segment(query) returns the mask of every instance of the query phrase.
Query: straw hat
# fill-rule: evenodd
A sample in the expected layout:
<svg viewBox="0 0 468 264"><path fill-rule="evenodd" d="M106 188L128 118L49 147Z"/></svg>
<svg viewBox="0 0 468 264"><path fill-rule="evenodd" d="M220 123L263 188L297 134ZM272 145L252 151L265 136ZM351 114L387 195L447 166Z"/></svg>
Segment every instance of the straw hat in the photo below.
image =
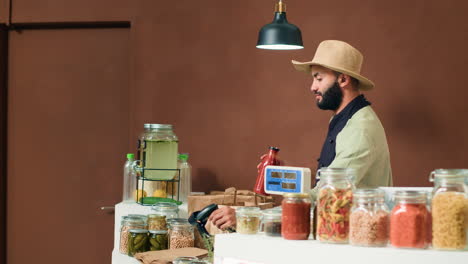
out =
<svg viewBox="0 0 468 264"><path fill-rule="evenodd" d="M353 77L360 81L358 88L361 90L369 90L374 87L374 83L360 74L363 59L363 55L356 49L347 43L342 41L334 40L325 40L319 44L314 57L310 62L300 62L293 60L291 60L296 70L305 72L309 74L312 65L318 65Z"/></svg>

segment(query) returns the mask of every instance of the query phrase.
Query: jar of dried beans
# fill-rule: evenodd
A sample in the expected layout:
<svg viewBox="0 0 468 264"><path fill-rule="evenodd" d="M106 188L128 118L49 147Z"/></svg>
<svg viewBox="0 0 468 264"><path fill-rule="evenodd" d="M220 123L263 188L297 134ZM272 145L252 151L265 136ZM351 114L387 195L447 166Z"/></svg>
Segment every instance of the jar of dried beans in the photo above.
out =
<svg viewBox="0 0 468 264"><path fill-rule="evenodd" d="M353 195L353 206L351 210L350 221L350 231L349 240L350 244L360 246L387 246L389 235L389 210L385 203L384 197L386 193L382 190L378 189L357 189Z"/></svg>
<svg viewBox="0 0 468 264"><path fill-rule="evenodd" d="M151 214L148 216L147 224L148 222L148 230L152 230L156 231L161 230L167 230L166 216L163 215Z"/></svg>
<svg viewBox="0 0 468 264"><path fill-rule="evenodd" d="M281 232L282 222L281 223L282 212L281 208L271 208L273 209L268 209L263 211L263 230L266 236L281 236Z"/></svg>
<svg viewBox="0 0 468 264"><path fill-rule="evenodd" d="M307 240L310 234L310 222L311 200L309 194L301 193L288 193L283 195L282 208L282 222L281 233L283 238L290 240Z"/></svg>
<svg viewBox="0 0 468 264"><path fill-rule="evenodd" d="M131 217L127 216L122 219L121 224L120 238L119 249L120 253L124 254L128 254L128 246L129 230L134 229L144 229L146 228L146 224L144 220L142 218L138 217Z"/></svg>
<svg viewBox="0 0 468 264"><path fill-rule="evenodd" d="M244 234L257 234L260 226L260 222L262 214L259 207L241 207L236 209L236 229L237 233Z"/></svg>
<svg viewBox="0 0 468 264"><path fill-rule="evenodd" d="M318 170L317 175L317 180L319 178L317 204L317 218L316 239L322 242L335 243L348 243L350 210L351 211L354 187L353 181L355 176L355 170L348 168L329 168L325 167Z"/></svg>
<svg viewBox="0 0 468 264"><path fill-rule="evenodd" d="M390 241L392 246L402 248L427 248L430 235L430 213L427 207L427 193L419 191L396 191L394 195L395 205L391 213L390 220Z"/></svg>
<svg viewBox="0 0 468 264"><path fill-rule="evenodd" d="M168 234L169 238L169 249L175 249L180 248L193 247L194 245L194 231L193 226L188 223L176 222L178 223L174 223L169 226Z"/></svg>
<svg viewBox="0 0 468 264"><path fill-rule="evenodd" d="M468 170L456 169L439 169L432 172L430 176L430 181L434 182L432 202L432 245L434 249L447 250L468 250L468 245L467 241L468 233L468 188L466 181L468 178Z"/></svg>
<svg viewBox="0 0 468 264"><path fill-rule="evenodd" d="M154 204L151 209L153 210L154 214L167 217L166 218L166 220L179 217L179 212L178 205L174 203L168 202L161 202Z"/></svg>

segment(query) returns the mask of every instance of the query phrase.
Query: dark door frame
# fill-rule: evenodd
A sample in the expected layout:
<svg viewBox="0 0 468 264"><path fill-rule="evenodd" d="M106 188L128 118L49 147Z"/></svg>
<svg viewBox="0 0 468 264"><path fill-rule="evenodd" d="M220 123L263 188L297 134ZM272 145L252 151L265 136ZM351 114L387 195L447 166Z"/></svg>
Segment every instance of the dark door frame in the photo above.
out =
<svg viewBox="0 0 468 264"><path fill-rule="evenodd" d="M130 28L132 24L128 21L112 21L110 22L76 22L58 23L54 22L50 23L9 23L9 25L0 24L0 263L6 263L7 259L7 172L7 167L8 139L7 135L8 131L8 79L9 31L34 30L67 29L92 29L115 28ZM10 13L11 11L11 3L10 5Z"/></svg>

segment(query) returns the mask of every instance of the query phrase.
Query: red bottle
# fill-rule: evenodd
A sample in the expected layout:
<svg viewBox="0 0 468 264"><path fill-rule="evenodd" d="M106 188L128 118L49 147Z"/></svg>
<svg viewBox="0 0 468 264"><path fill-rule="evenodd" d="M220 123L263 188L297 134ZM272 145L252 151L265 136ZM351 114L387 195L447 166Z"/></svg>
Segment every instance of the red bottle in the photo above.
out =
<svg viewBox="0 0 468 264"><path fill-rule="evenodd" d="M267 155L263 158L258 169L258 173L256 181L254 188L254 192L261 195L268 195L265 193L264 186L264 175L265 167L269 165L280 165L280 163L278 159L277 158L277 154L280 149L275 147L269 147L269 151Z"/></svg>

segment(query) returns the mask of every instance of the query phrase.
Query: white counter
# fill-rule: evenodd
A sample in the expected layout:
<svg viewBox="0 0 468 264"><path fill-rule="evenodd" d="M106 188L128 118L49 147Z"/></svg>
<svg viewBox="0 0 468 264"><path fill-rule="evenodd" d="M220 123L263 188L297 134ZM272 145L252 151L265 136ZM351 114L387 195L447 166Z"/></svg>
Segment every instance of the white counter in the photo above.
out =
<svg viewBox="0 0 468 264"><path fill-rule="evenodd" d="M468 264L468 252L452 251L398 249L390 247L381 248L357 247L346 245L325 244L314 240L297 241L285 240L280 237L269 237L262 234L253 235L231 234L220 234L215 237L215 264L278 264L301 263L352 264L413 264L417 263L432 264Z"/></svg>

